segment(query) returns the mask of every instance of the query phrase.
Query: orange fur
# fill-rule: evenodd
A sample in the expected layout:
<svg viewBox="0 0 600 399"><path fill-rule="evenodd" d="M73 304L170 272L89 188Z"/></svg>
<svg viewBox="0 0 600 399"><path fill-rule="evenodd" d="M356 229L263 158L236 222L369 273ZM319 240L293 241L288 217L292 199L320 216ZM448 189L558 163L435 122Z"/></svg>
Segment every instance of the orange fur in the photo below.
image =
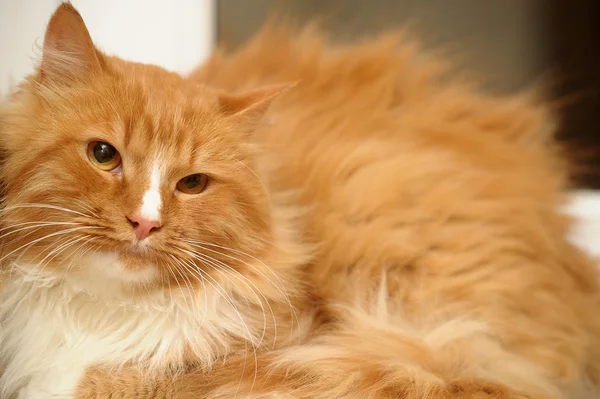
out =
<svg viewBox="0 0 600 399"><path fill-rule="evenodd" d="M187 80L153 67L103 57L110 72L79 80L77 88L49 90L32 78L24 85L3 117L1 144L7 157L2 170L7 204L48 200L81 203L118 220L129 207L121 190L135 192L136 182L113 187L107 181L89 180L96 171L83 165L70 141L83 141L88 127L117 141L130 136L131 146L122 155L143 164L144 152L159 146L173 147L169 160L176 170L190 163L182 154L200 148L206 166L229 184L183 207L173 201L168 218L188 235L248 254L247 263L258 257L265 268L258 273L240 262L230 265L256 286L272 307L278 325L267 328L266 345L253 354L243 349L243 339L235 338L214 354L216 362L201 365L193 352L186 352L187 367L172 376L167 367L148 376L138 370L144 359L115 372L112 364L98 364L87 372L76 397L84 398L374 398L595 398L600 382L600 321L595 312L599 303L598 277L590 260L569 244L565 237L570 221L558 211L565 189L565 166L552 140L554 124L545 106L526 95L493 98L468 85L451 81L435 58L429 58L402 35L391 34L347 46L330 44L317 29L292 30L267 27L238 52L217 55ZM8 225L51 215L29 209L6 212L2 222ZM271 273L290 295L298 320L291 319L288 305L264 274ZM279 97L268 110L261 103L281 90L277 84L301 82ZM239 305L256 301L244 287L233 287ZM262 125L244 119L245 110L267 111ZM262 329L262 318L256 315L248 320L251 329ZM275 342L275 333L294 328L290 338ZM206 211L202 224L192 222L196 213ZM245 169L231 167L230 159L242 160ZM251 203L238 210L233 198ZM210 268L202 270L218 279L223 277ZM235 286L236 280L222 278L220 283ZM223 95L251 90L248 96ZM44 253L44 246L30 249L36 254ZM158 245L156 259L167 249ZM220 254L222 263L232 260Z"/></svg>

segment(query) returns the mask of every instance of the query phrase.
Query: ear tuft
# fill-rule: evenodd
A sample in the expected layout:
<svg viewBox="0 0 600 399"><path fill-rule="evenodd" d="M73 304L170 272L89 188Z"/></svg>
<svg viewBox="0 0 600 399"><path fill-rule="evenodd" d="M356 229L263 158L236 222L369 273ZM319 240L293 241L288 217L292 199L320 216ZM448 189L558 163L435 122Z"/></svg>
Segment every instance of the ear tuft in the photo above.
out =
<svg viewBox="0 0 600 399"><path fill-rule="evenodd" d="M60 5L51 17L47 27L44 40L42 61L40 69L40 77L43 83L62 84L69 84L74 81L82 79L102 68L102 55L95 47L85 24L79 12L69 3L65 2Z"/></svg>
<svg viewBox="0 0 600 399"><path fill-rule="evenodd" d="M240 95L233 95L223 94L219 95L219 103L220 109L223 114L244 120L244 122L254 125L258 123L272 104L280 95L296 86L298 82L293 83L288 83L271 86Z"/></svg>

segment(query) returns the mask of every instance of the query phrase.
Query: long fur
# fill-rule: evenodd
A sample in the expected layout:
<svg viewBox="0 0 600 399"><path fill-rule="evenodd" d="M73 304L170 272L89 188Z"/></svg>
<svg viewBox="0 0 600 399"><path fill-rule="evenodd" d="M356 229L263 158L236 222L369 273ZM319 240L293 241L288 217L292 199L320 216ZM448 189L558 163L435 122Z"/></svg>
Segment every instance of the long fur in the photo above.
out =
<svg viewBox="0 0 600 399"><path fill-rule="evenodd" d="M31 210L14 208L43 192L62 207L84 202L78 213L96 212L113 221L121 220L148 172L136 150L151 154L180 142L163 167L176 167L179 157L200 157L229 183L179 206L177 197L168 205L172 224L159 234L180 246L175 229L186 231L183 237L201 237L220 263L201 264L178 254L200 270L169 277L160 256L109 259L91 246L86 256L66 252L40 270L35 262L49 250L35 245L6 258L6 277L0 302L0 360L4 366L1 383L4 395L61 395L80 398L484 398L555 399L596 398L600 381L600 331L598 278L591 261L566 241L570 220L558 211L564 200L567 169L552 139L555 124L546 106L528 94L496 98L484 94L471 84L454 81L443 63L400 34L393 33L349 45L335 45L313 26L297 31L268 25L236 53L219 52L191 77L183 79L154 67L132 64L93 52L95 69L73 77L78 90L42 81L33 76L3 114L1 145L7 155L2 171L7 207L1 220L8 232L32 218ZM82 135L73 126L94 126L104 123L114 141L123 136L138 146L120 155L136 164L141 180L128 179L117 190L86 182L98 172L69 156L68 137ZM148 267L164 279L146 286L139 281ZM281 83L298 83L267 106ZM214 278L215 286L192 282L197 274ZM127 225L120 224L113 234L125 243ZM157 237L151 244L169 251ZM31 238L21 237L18 245L32 243ZM238 273L224 273L219 264ZM42 125L48 137L40 140ZM59 163L52 154L64 154Z"/></svg>

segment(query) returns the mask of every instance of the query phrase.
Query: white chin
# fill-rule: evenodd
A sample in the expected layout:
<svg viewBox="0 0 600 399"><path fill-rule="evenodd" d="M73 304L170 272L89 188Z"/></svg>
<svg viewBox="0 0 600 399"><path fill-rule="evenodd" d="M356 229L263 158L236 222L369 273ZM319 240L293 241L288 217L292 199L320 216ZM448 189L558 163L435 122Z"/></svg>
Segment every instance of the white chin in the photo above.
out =
<svg viewBox="0 0 600 399"><path fill-rule="evenodd" d="M159 276L158 270L156 265L150 262L138 267L134 270L129 269L124 266L119 259L117 253L113 252L92 252L84 257L79 263L78 272L66 278L79 290L84 291L101 296L111 295L135 285L145 285L153 283Z"/></svg>

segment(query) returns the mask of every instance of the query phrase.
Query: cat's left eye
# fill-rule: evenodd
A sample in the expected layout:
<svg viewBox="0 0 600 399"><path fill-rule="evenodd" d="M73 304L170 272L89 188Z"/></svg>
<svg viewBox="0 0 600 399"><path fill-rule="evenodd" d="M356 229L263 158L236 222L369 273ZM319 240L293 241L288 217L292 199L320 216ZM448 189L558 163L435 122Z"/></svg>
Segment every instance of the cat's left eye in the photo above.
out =
<svg viewBox="0 0 600 399"><path fill-rule="evenodd" d="M87 150L87 154L90 161L93 165L104 171L112 171L118 168L121 163L121 157L119 153L115 148L115 147L105 142L97 141L89 143Z"/></svg>
<svg viewBox="0 0 600 399"><path fill-rule="evenodd" d="M206 187L208 183L208 176L201 174L194 174L184 177L183 179L179 180L176 186L177 190L183 193L188 194L198 194L202 192Z"/></svg>

